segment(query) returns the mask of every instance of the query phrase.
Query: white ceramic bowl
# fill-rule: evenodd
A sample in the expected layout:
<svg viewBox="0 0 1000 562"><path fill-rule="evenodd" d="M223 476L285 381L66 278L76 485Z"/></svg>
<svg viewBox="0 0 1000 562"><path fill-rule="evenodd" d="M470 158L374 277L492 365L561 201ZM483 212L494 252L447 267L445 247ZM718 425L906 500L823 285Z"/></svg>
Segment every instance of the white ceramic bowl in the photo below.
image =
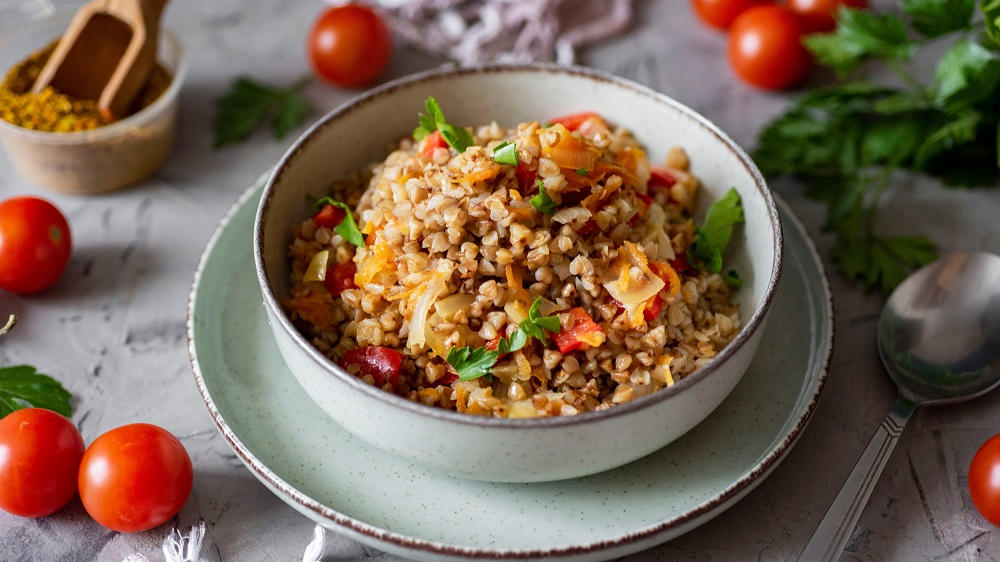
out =
<svg viewBox="0 0 1000 562"><path fill-rule="evenodd" d="M746 153L710 122L680 103L637 84L598 71L549 65L497 66L429 71L386 84L334 109L304 134L285 155L269 179L257 213L254 236L254 257L267 313L281 354L305 392L334 420L370 444L417 463L463 477L488 481L535 482L583 476L617 467L655 451L687 432L712 412L739 382L757 349L781 269L782 242L778 214L764 179ZM700 212L734 186L742 197L747 222L738 228L727 254L727 264L740 272L745 284L736 294L744 324L736 338L704 368L666 389L604 411L561 417L510 420L467 415L415 403L365 384L322 355L296 330L282 308L290 287L287 249L293 228L308 216L306 194L324 194L332 181L385 157L391 145L413 130L426 96L435 95L451 122L472 126L495 120L503 126L591 109L633 132L646 149L651 162L662 162L669 147L681 144L688 152L693 172L702 180L699 205Z"/></svg>

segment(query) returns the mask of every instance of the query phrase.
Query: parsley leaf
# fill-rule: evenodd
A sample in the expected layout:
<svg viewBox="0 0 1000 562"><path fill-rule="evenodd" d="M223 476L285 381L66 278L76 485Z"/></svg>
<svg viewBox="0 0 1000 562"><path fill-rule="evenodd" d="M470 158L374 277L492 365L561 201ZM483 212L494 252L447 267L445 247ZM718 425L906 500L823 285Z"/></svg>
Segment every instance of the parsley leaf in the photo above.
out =
<svg viewBox="0 0 1000 562"><path fill-rule="evenodd" d="M238 77L233 81L228 92L215 101L215 113L213 121L214 148L218 148L247 139L262 123L270 119L272 131L275 137L280 139L300 125L311 109L307 101L300 94L301 89L310 82L306 77L287 88L281 89L258 83L246 77Z"/></svg>
<svg viewBox="0 0 1000 562"><path fill-rule="evenodd" d="M428 97L425 101L425 107L427 114L419 114L419 126L414 130L413 135L416 140L421 140L435 130L439 131L446 142L459 153L463 152L470 146L475 144L472 135L464 128L454 126L448 123L438 103L434 97Z"/></svg>
<svg viewBox="0 0 1000 562"><path fill-rule="evenodd" d="M34 367L25 365L0 368L0 419L15 410L31 407L37 407L49 409L68 417L72 414L72 407L70 401L72 395L62 387L58 381L46 375L38 373Z"/></svg>
<svg viewBox="0 0 1000 562"><path fill-rule="evenodd" d="M850 280L861 279L867 286L878 286L886 295L903 280L911 270L931 262L937 257L934 243L922 236L900 237L854 236L846 236L838 239L832 251L832 256Z"/></svg>
<svg viewBox="0 0 1000 562"><path fill-rule="evenodd" d="M503 338L498 342L497 351L501 354L514 352L524 348L528 341L528 334L519 328L515 330L508 338Z"/></svg>
<svg viewBox="0 0 1000 562"><path fill-rule="evenodd" d="M980 0L980 8L984 15L985 19L984 24L987 35L992 39L994 43L1000 45L1000 0Z"/></svg>
<svg viewBox="0 0 1000 562"><path fill-rule="evenodd" d="M688 262L696 268L713 272L721 272L723 263L722 255L732 236L734 225L743 222L744 218L739 195L733 187L723 197L712 204L707 211L703 225L695 228L695 236L688 248L687 253Z"/></svg>
<svg viewBox="0 0 1000 562"><path fill-rule="evenodd" d="M586 177L588 176L588 171L584 168L582 167L578 169L575 172L579 175Z"/></svg>
<svg viewBox="0 0 1000 562"><path fill-rule="evenodd" d="M501 353L483 348L460 347L462 348L451 348L446 359L462 381L472 380L487 375L496 363Z"/></svg>
<svg viewBox="0 0 1000 562"><path fill-rule="evenodd" d="M911 26L926 37L934 37L963 29L968 26L973 16L975 5L975 0L902 0L901 5L902 11L910 18Z"/></svg>
<svg viewBox="0 0 1000 562"><path fill-rule="evenodd" d="M987 98L991 99L1000 83L1000 57L994 52L973 41L963 40L955 44L942 56L936 68L934 89L936 98L941 107L952 113L960 113Z"/></svg>
<svg viewBox="0 0 1000 562"><path fill-rule="evenodd" d="M976 138L976 132L982 117L978 112L969 112L954 120L946 123L926 137L919 146L914 158L915 167L922 168L928 166L933 159L957 146L973 142Z"/></svg>
<svg viewBox="0 0 1000 562"><path fill-rule="evenodd" d="M322 208L328 204L340 208L345 211L345 216L338 225L334 228L334 232L340 235L347 241L356 246L361 247L365 246L363 234L360 231L353 217L353 211L347 204L333 199L328 196L315 201L313 204L316 208Z"/></svg>
<svg viewBox="0 0 1000 562"><path fill-rule="evenodd" d="M743 283L741 278L738 273L734 270L729 270L723 277L723 281L732 289L738 289L742 287Z"/></svg>
<svg viewBox="0 0 1000 562"><path fill-rule="evenodd" d="M555 211L555 206L554 202L548 194L542 181L538 180L537 184L539 188L539 193L529 199L530 204L537 210L545 214L553 214Z"/></svg>
<svg viewBox="0 0 1000 562"><path fill-rule="evenodd" d="M561 327L558 316L553 316L541 317L539 311L542 300L541 297L537 297L534 301L529 309L527 318L519 323L519 332L523 331L528 336L533 337L542 343L546 342L547 338L545 331L556 333L560 331Z"/></svg>
<svg viewBox="0 0 1000 562"><path fill-rule="evenodd" d="M493 154L493 158L495 162L502 165L513 166L519 165L519 156L515 144L505 141L494 148Z"/></svg>
<svg viewBox="0 0 1000 562"><path fill-rule="evenodd" d="M914 46L909 39L904 22L894 15L877 13L865 10L853 10L841 6L837 15L837 27L835 32L810 35L804 38L805 44L821 64L828 66L841 74L851 71L868 58L875 56L898 60L906 60L911 56Z"/></svg>

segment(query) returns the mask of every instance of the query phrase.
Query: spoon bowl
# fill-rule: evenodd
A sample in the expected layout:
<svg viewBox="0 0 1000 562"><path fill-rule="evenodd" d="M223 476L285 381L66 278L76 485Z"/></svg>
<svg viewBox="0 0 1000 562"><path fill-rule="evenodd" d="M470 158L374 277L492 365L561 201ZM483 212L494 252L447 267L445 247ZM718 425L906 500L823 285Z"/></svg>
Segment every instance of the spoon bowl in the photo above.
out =
<svg viewBox="0 0 1000 562"><path fill-rule="evenodd" d="M1000 256L983 252L953 252L915 272L898 286L887 302L879 320L877 340L880 358L899 392L899 398L878 429L800 556L800 560L831 561L838 559L906 423L916 406L956 403L977 397L1000 385Z"/></svg>

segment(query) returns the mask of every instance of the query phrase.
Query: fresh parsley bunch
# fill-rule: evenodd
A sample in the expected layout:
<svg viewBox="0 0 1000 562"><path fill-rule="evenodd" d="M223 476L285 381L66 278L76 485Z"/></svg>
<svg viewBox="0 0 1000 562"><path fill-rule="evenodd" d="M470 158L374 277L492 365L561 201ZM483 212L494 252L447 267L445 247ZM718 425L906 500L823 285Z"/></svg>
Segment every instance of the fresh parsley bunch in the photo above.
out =
<svg viewBox="0 0 1000 562"><path fill-rule="evenodd" d="M934 175L950 186L994 185L1000 173L1000 0L979 0L983 20L978 19L975 0L900 0L901 16L840 8L836 32L807 36L804 41L819 63L834 69L845 82L813 91L800 98L790 110L770 123L761 134L754 157L763 172L770 176L791 175L806 181L809 195L828 204L826 228L838 235L831 256L846 276L888 293L912 270L937 258L935 244L924 236L881 236L873 227L879 201L895 170L906 169ZM925 84L904 67L918 48L935 40L950 40L950 46L937 64L933 79ZM846 80L862 64L869 61L884 63L904 80L905 88L885 87L857 79Z"/></svg>

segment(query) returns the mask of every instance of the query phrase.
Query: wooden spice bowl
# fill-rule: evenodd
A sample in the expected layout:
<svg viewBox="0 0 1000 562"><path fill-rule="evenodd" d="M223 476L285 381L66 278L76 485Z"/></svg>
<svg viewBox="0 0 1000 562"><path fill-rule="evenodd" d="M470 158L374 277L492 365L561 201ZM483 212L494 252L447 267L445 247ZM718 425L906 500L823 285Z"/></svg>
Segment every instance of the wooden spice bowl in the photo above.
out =
<svg viewBox="0 0 1000 562"><path fill-rule="evenodd" d="M172 148L179 105L178 94L186 72L187 62L179 40L167 30L161 30L158 48L158 60L172 77L170 85L156 101L134 114L112 124L91 130L67 133L34 131L0 120L0 142L15 168L27 181L58 192L84 195L115 191L135 184L160 168L167 159ZM24 25L0 40L0 67L5 71L48 44L64 32L76 11L66 10Z"/></svg>

